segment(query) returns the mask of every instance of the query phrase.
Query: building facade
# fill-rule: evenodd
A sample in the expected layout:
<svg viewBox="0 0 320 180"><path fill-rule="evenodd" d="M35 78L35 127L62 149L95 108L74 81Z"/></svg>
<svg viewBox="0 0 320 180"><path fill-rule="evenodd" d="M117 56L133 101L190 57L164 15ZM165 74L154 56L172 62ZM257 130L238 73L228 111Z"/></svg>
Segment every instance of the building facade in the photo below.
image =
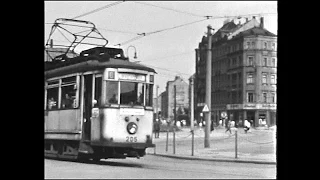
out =
<svg viewBox="0 0 320 180"><path fill-rule="evenodd" d="M242 126L245 119L252 120L254 127L265 125L275 125L276 121L276 115L277 53L277 36L263 28L263 17L259 22L254 18L250 21L247 20L244 24L235 24L234 21L225 23L212 37L212 75L211 106L212 118L217 125L223 111L227 113L228 119L233 120L238 124ZM199 116L205 101L205 86L207 47L207 38L203 37L196 52L196 63L195 90L197 98L195 105L196 107L195 116Z"/></svg>
<svg viewBox="0 0 320 180"><path fill-rule="evenodd" d="M169 81L167 82L166 91L162 93L161 94L161 103L162 117L169 120L173 121L175 117L174 116L174 109L176 109L176 120L179 120L179 116L182 115L186 115L188 114L189 104L189 84L182 79L182 78L178 76L177 75L173 81ZM174 107L175 103L175 98L176 100L176 108ZM176 90L176 95L175 93Z"/></svg>

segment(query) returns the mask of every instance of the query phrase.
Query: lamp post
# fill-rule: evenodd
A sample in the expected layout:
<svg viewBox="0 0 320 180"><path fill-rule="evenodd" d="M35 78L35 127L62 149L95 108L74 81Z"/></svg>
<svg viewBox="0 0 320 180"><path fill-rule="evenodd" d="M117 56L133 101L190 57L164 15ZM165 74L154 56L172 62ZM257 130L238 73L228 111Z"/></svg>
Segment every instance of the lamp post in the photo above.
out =
<svg viewBox="0 0 320 180"><path fill-rule="evenodd" d="M134 59L137 59L137 54L135 46L131 45L127 47L127 56L129 59L129 48L132 47L133 47L135 51L134 55Z"/></svg>

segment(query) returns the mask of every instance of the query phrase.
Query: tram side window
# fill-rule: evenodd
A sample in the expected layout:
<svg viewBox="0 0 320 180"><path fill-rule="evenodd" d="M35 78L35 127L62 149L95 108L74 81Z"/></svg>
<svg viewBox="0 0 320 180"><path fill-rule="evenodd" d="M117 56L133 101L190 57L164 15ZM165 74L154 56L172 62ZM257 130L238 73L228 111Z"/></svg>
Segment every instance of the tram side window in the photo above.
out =
<svg viewBox="0 0 320 180"><path fill-rule="evenodd" d="M152 99L153 95L153 84L147 84L146 87L146 106L152 106L153 98Z"/></svg>
<svg viewBox="0 0 320 180"><path fill-rule="evenodd" d="M47 89L47 108L48 110L52 110L57 109L58 105L58 87L54 87L56 88L51 88Z"/></svg>
<svg viewBox="0 0 320 180"><path fill-rule="evenodd" d="M67 85L69 86L64 86L60 89L62 90L61 93L61 108L76 108L76 90L74 89L74 85Z"/></svg>
<svg viewBox="0 0 320 180"><path fill-rule="evenodd" d="M114 81L107 81L106 84L106 104L118 104L118 82Z"/></svg>
<svg viewBox="0 0 320 180"><path fill-rule="evenodd" d="M77 107L76 100L77 99L76 94L76 76L62 79L61 94L61 108L75 108Z"/></svg>

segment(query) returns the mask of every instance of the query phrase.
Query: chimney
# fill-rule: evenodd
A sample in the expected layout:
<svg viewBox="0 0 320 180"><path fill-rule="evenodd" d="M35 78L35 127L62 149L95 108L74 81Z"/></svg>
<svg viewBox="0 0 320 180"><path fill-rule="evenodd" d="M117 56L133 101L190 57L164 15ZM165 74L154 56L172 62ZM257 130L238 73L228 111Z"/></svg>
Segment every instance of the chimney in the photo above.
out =
<svg viewBox="0 0 320 180"><path fill-rule="evenodd" d="M262 16L260 19L260 26L263 30L264 26L264 18Z"/></svg>
<svg viewBox="0 0 320 180"><path fill-rule="evenodd" d="M53 48L53 39L50 39L50 47Z"/></svg>
<svg viewBox="0 0 320 180"><path fill-rule="evenodd" d="M246 23L249 21L247 17L246 19Z"/></svg>

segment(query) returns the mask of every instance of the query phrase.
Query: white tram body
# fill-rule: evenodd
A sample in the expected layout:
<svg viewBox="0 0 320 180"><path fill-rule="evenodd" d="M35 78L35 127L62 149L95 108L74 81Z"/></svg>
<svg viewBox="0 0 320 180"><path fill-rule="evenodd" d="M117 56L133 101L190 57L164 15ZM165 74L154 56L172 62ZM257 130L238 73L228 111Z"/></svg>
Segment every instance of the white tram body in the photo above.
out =
<svg viewBox="0 0 320 180"><path fill-rule="evenodd" d="M152 142L153 120L153 110L152 105L154 77L155 73L154 69L130 61L124 57L121 49L102 47L104 48L93 48L82 52L79 57L69 59L59 62L51 63L51 67L45 70L45 137L45 155L49 157L70 158L68 159L90 158L94 159L111 158L141 157L145 155L145 149L149 147L155 147Z"/></svg>

